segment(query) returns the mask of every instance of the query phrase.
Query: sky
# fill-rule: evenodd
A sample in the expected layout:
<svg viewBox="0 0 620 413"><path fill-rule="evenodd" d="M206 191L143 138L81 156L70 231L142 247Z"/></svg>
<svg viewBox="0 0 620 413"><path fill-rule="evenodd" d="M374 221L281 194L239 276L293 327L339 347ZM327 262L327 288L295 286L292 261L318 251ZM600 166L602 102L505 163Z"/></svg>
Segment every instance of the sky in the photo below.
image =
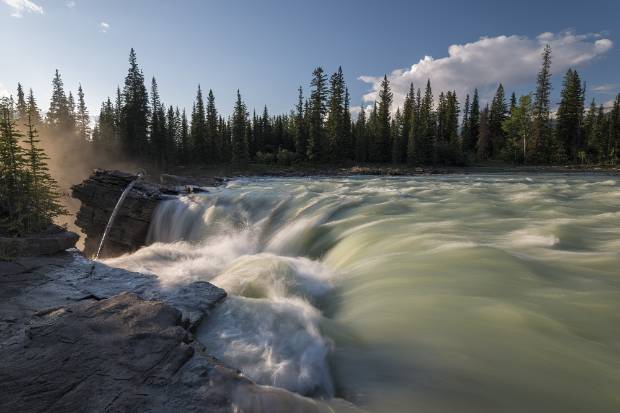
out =
<svg viewBox="0 0 620 413"><path fill-rule="evenodd" d="M138 0L0 0L0 95L14 94L18 80L26 88L32 88L42 108L47 109L51 92L51 79L56 68L60 71L67 90L75 91L81 82L92 115L98 114L101 103L107 96L114 96L117 85L121 85L127 70L129 49L134 47L146 79L156 76L163 102L190 109L199 83L204 90L213 89L220 113L230 114L238 88L251 112L267 105L272 113L287 113L295 104L299 85L308 94L312 70L320 65L330 74L342 65L354 107L371 105L380 80L386 73L390 79L397 104L401 103L411 81L423 89L429 77L436 95L441 90L455 90L462 104L465 94L479 87L483 101L490 98L501 80L508 92L527 93L532 90L540 64L540 52L546 43L552 45L553 99L557 103L563 74L570 67L576 68L587 83L588 97L603 103L609 102L620 89L620 0L568 0L472 1L450 0L418 1L315 0L311 1L283 0L242 1Z"/></svg>

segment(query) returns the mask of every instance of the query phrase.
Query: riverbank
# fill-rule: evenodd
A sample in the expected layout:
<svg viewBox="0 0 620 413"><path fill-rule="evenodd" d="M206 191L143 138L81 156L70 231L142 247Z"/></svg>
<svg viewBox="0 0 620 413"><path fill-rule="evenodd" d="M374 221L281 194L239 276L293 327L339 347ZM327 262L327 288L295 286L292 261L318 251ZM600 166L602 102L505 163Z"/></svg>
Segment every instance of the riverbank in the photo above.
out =
<svg viewBox="0 0 620 413"><path fill-rule="evenodd" d="M620 165L517 165L498 163L489 163L463 167L449 166L451 167L437 166L416 167L405 165L377 164L358 164L354 163L337 165L321 164L297 164L288 166L275 164L261 164L254 163L241 166L227 164L196 167L178 167L166 171L175 175L190 176L196 181L209 185L214 177L222 177L229 178L259 176L295 177L312 176L351 176L360 175L383 176L405 176L451 174L502 174L513 173L517 174L532 173L558 173L562 174L585 173L620 175Z"/></svg>

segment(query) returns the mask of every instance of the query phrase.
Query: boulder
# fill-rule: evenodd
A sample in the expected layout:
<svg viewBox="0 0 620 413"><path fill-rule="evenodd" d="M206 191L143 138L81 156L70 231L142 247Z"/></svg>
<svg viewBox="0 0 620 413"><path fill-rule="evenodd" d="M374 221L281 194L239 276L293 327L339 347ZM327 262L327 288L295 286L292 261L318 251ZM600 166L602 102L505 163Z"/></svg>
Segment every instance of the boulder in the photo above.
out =
<svg viewBox="0 0 620 413"><path fill-rule="evenodd" d="M74 247L80 237L76 234L56 225L52 225L46 231L21 237L14 237L0 236L0 258L10 258L26 256L30 256L51 255Z"/></svg>

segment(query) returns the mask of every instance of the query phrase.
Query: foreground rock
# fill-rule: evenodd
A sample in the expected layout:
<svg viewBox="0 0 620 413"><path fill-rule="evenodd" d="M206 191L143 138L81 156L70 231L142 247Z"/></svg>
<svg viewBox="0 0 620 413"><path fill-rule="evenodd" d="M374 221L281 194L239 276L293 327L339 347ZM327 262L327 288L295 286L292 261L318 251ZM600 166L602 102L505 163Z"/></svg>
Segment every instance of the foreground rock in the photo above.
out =
<svg viewBox="0 0 620 413"><path fill-rule="evenodd" d="M208 350L193 338L193 330L225 296L224 291L206 282L197 282L184 285L161 285L156 277L113 268L98 262L95 267L75 251L48 257L21 258L11 262L0 262L0 412L142 412L301 412L316 413L334 411L324 403L301 397L281 389L256 385L236 370L225 365L208 355ZM343 402L335 402L345 411L354 411L353 407Z"/></svg>

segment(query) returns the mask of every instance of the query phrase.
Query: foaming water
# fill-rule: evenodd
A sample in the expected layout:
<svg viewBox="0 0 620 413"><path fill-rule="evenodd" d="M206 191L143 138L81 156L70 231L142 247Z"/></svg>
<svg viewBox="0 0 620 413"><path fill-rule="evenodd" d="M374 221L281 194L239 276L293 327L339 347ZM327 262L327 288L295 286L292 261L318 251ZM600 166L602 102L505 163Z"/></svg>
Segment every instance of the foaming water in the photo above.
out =
<svg viewBox="0 0 620 413"><path fill-rule="evenodd" d="M620 411L620 235L620 187L616 178L584 175L492 175L407 178L253 179L234 181L214 192L165 202L156 210L149 235L150 245L133 254L106 261L110 264L157 275L165 285L182 284L205 279L227 290L230 297L211 314L196 334L212 354L242 371L256 382L327 400L341 396L372 412L477 412ZM328 408L339 412L338 404Z"/></svg>

